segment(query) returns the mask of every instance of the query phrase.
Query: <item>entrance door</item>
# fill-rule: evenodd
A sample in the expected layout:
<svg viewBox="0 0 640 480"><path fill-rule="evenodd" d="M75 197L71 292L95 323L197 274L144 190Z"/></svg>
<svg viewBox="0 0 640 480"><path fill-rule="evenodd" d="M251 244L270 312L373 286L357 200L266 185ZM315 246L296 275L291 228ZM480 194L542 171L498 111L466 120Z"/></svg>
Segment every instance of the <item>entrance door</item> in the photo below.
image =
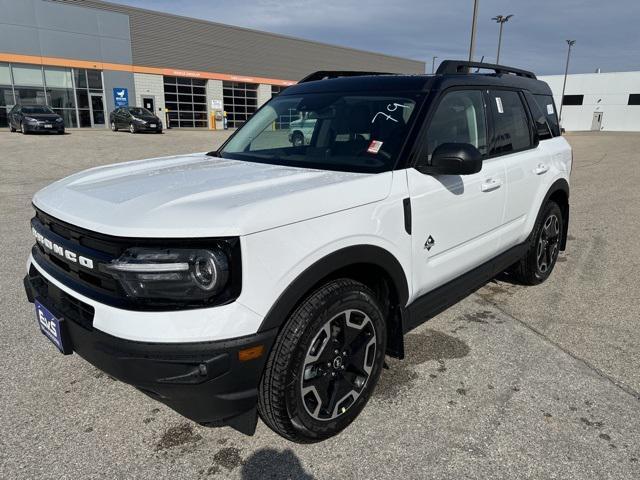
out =
<svg viewBox="0 0 640 480"><path fill-rule="evenodd" d="M603 113L601 112L594 112L593 115L592 123L591 128L592 131L601 131Z"/></svg>
<svg viewBox="0 0 640 480"><path fill-rule="evenodd" d="M104 98L102 94L93 94L92 92L91 97L91 103L90 101L92 116L92 127L105 127Z"/></svg>
<svg viewBox="0 0 640 480"><path fill-rule="evenodd" d="M153 97L143 97L142 99L143 107L151 112L155 114L155 109L154 111L155 105L155 98Z"/></svg>

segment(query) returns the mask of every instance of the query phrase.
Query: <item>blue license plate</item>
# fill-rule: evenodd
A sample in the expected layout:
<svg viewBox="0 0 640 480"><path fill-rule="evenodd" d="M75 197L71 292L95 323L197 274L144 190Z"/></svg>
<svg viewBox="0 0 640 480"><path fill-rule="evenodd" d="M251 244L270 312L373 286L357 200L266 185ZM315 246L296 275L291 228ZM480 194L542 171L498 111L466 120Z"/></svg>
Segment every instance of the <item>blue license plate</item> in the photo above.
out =
<svg viewBox="0 0 640 480"><path fill-rule="evenodd" d="M36 316L41 332L64 354L70 353L70 345L66 345L63 339L65 335L63 330L64 326L62 321L54 316L47 308L35 299Z"/></svg>

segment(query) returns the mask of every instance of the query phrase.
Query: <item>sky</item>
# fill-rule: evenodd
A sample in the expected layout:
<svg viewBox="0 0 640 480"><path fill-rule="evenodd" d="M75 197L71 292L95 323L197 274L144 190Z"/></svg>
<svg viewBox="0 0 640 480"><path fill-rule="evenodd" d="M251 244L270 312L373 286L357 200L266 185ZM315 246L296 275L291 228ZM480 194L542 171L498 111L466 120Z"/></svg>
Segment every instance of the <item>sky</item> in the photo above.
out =
<svg viewBox="0 0 640 480"><path fill-rule="evenodd" d="M118 3L302 38L310 40L425 61L427 73L431 71L432 57L437 56L436 64L443 59L468 59L473 0L370 0L366 1L330 0L110 0ZM564 73L567 50L566 38L577 40L571 55L570 73L588 73L600 68L603 72L640 70L640 0L479 0L478 25L474 59L495 63L499 25L490 19L498 14L514 16L504 26L500 63L531 70L539 75Z"/></svg>

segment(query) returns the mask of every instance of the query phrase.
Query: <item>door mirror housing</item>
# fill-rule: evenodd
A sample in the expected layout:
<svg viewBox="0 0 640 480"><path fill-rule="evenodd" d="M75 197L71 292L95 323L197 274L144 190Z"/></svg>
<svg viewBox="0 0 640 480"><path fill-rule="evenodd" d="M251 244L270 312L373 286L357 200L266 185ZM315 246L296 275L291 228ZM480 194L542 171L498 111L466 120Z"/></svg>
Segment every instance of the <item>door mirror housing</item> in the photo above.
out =
<svg viewBox="0 0 640 480"><path fill-rule="evenodd" d="M482 164L483 158L481 152L473 145L466 143L443 143L436 148L433 153L431 159L431 164L422 166L417 169L423 173L443 175L466 175L478 173L482 168Z"/></svg>

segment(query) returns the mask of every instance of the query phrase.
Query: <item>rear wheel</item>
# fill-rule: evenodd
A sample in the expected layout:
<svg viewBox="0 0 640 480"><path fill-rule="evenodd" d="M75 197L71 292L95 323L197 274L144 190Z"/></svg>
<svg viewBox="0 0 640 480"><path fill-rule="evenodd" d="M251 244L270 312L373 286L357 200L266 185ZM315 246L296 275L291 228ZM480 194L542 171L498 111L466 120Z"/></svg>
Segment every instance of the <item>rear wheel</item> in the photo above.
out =
<svg viewBox="0 0 640 480"><path fill-rule="evenodd" d="M544 282L550 275L556 263L562 242L563 228L563 220L561 208L555 202L550 201L545 206L535 225L528 250L524 257L513 267L512 272L519 282L529 285L535 285Z"/></svg>
<svg viewBox="0 0 640 480"><path fill-rule="evenodd" d="M16 127L15 129L10 121L9 126L10 132L12 133L16 132Z"/></svg>
<svg viewBox="0 0 640 480"><path fill-rule="evenodd" d="M386 331L383 313L372 291L361 283L348 279L337 279L326 284L307 297L288 319L271 352L260 385L258 409L262 419L273 431L290 440L301 443L317 442L335 435L345 428L357 417L368 401L378 380L383 363L386 344Z"/></svg>
<svg viewBox="0 0 640 480"><path fill-rule="evenodd" d="M304 136L301 131L300 133L299 131L294 131L291 137L291 142L294 147L304 146Z"/></svg>

